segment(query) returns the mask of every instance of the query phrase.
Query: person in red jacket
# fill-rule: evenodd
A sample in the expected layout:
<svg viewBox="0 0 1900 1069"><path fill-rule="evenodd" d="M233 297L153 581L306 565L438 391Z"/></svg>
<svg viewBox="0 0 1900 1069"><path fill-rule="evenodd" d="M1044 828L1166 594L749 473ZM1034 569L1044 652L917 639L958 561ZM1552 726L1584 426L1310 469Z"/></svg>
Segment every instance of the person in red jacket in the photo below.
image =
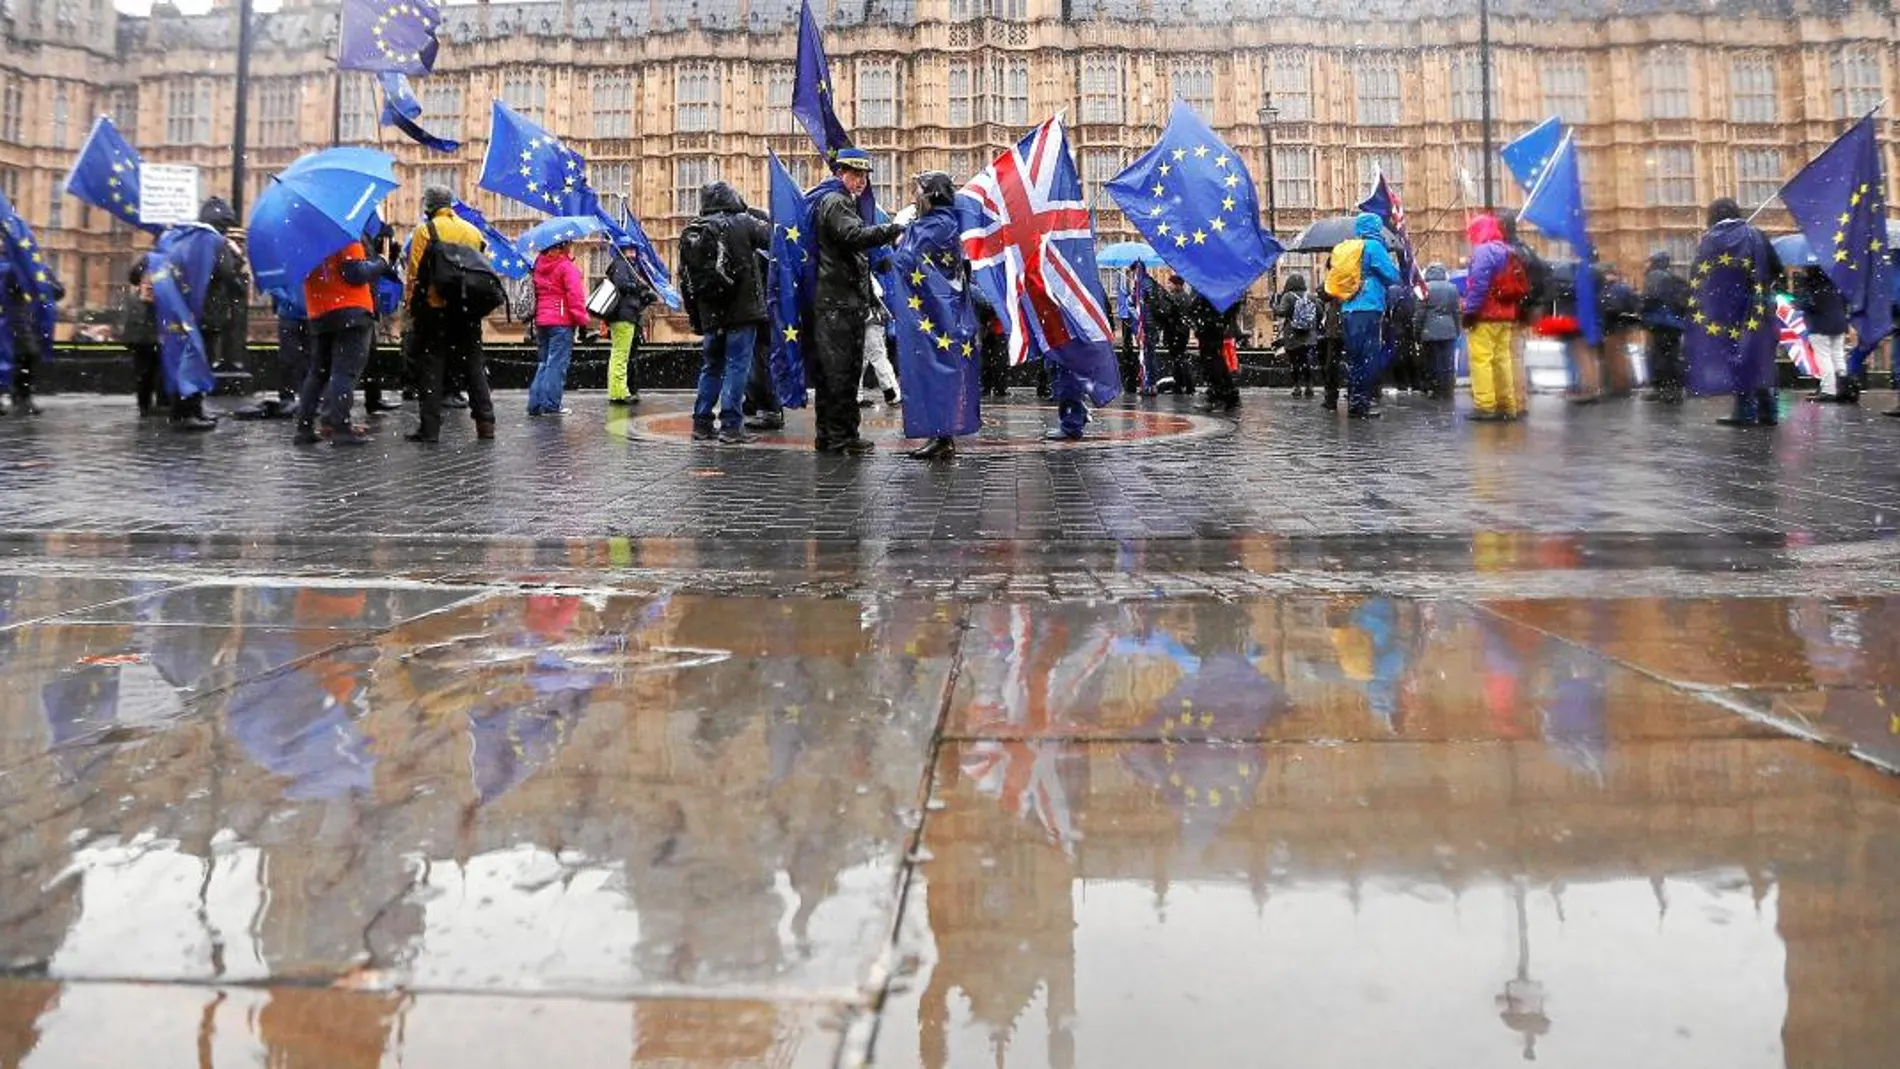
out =
<svg viewBox="0 0 1900 1069"><path fill-rule="evenodd" d="M392 271L387 262L370 254L361 241L349 244L322 262L304 281L303 294L312 349L311 359L298 396L296 442L313 445L319 438L315 423L321 401L325 429L332 445L362 445L371 440L365 429L351 421L353 393L371 352L375 318L372 284Z"/></svg>
<svg viewBox="0 0 1900 1069"><path fill-rule="evenodd" d="M581 273L571 257L569 244L560 244L547 249L537 259L533 273L535 296L535 331L539 361L529 392L527 412L531 416L567 414L570 410L563 406L564 387L576 329L586 324L589 318Z"/></svg>
<svg viewBox="0 0 1900 1069"><path fill-rule="evenodd" d="M1472 249L1467 276L1463 315L1470 358L1472 391L1475 409L1469 418L1480 421L1507 421L1519 418L1518 393L1514 380L1512 354L1514 326L1527 284L1524 267L1516 262L1495 217L1478 214L1466 227Z"/></svg>

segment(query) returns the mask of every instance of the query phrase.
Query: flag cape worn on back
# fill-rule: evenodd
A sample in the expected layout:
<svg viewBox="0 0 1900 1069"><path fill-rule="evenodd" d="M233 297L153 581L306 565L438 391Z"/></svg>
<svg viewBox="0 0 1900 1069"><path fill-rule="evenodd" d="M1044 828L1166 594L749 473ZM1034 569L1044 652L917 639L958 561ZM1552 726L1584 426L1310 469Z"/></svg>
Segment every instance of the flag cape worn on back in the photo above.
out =
<svg viewBox="0 0 1900 1069"><path fill-rule="evenodd" d="M1758 231L1737 219L1717 224L1701 237L1693 270L1690 325L1683 335L1690 390L1702 394L1736 393L1770 388L1774 382L1774 364L1780 328L1769 289L1774 259L1768 240Z"/></svg>
<svg viewBox="0 0 1900 1069"><path fill-rule="evenodd" d="M1105 404L1121 392L1105 299L1095 259L1093 226L1060 119L1054 117L1037 127L970 180L957 196L964 250L974 276L1006 327L1011 363L1022 364L1033 351L1080 379L1093 403Z"/></svg>
<svg viewBox="0 0 1900 1069"><path fill-rule="evenodd" d="M187 224L166 230L147 260L147 280L152 284L159 329L161 357L168 383L176 398L210 393L215 385L203 337L197 327L212 273L226 238L203 224Z"/></svg>
<svg viewBox="0 0 1900 1069"><path fill-rule="evenodd" d="M964 284L965 267L959 244L959 223L955 207L944 206L923 215L906 230L892 253L883 297L891 315L897 347L898 374L904 389L903 419L906 438L950 437L974 434L980 426L980 348L979 327L972 295Z"/></svg>
<svg viewBox="0 0 1900 1069"><path fill-rule="evenodd" d="M341 19L338 69L418 75L429 73L433 69L439 48L436 32L442 20L437 5L426 0L344 0Z"/></svg>
<svg viewBox="0 0 1900 1069"><path fill-rule="evenodd" d="M492 226L483 213L458 199L452 202L452 209L457 215L477 228L483 236L486 246L484 251L491 266L504 278L518 279L526 277L531 273L532 266L516 247L512 241Z"/></svg>
<svg viewBox="0 0 1900 1069"><path fill-rule="evenodd" d="M1252 179L1242 160L1184 102L1176 100L1170 121L1159 142L1108 183L1107 191L1160 257L1222 313L1232 307L1281 254L1281 244L1261 227Z"/></svg>
<svg viewBox="0 0 1900 1069"><path fill-rule="evenodd" d="M1559 117L1553 116L1541 122L1500 149L1500 156L1514 181L1527 193L1535 187L1544 170L1554 158L1568 135L1565 126Z"/></svg>
<svg viewBox="0 0 1900 1069"><path fill-rule="evenodd" d="M109 117L103 116L97 118L66 179L65 190L75 197L105 211L124 222L155 234L162 231L162 227L140 223L139 214L141 156L123 137Z"/></svg>
<svg viewBox="0 0 1900 1069"><path fill-rule="evenodd" d="M769 153L771 187L770 206L773 228L771 278L768 294L771 336L768 363L774 392L781 406L791 408L805 407L807 395L803 341L809 336L811 293L816 261L815 241L809 208L797 185L775 153Z"/></svg>
<svg viewBox="0 0 1900 1069"><path fill-rule="evenodd" d="M1526 199L1519 220L1532 224L1549 236L1569 243L1578 262L1576 274L1576 315L1582 336L1592 345L1600 344L1603 337L1597 298L1593 243L1589 237L1583 199L1578 153L1573 137L1566 137Z"/></svg>
<svg viewBox="0 0 1900 1069"><path fill-rule="evenodd" d="M423 110L410 85L406 74L383 71L378 77L384 100L381 118L382 125L393 125L410 139L435 151L446 153L454 153L460 151L461 143L433 135L418 123Z"/></svg>
<svg viewBox="0 0 1900 1069"><path fill-rule="evenodd" d="M40 340L42 353L51 355L56 319L56 306L62 288L29 226L4 194L0 194L0 259L32 301L33 327ZM11 384L12 340L9 329L6 343L8 347L8 384Z"/></svg>
<svg viewBox="0 0 1900 1069"><path fill-rule="evenodd" d="M1893 331L1890 270L1886 249L1887 217L1884 192L1886 185L1874 120L1865 116L1792 178L1780 191L1780 198L1801 229L1824 270L1843 295L1861 346L1870 346Z"/></svg>

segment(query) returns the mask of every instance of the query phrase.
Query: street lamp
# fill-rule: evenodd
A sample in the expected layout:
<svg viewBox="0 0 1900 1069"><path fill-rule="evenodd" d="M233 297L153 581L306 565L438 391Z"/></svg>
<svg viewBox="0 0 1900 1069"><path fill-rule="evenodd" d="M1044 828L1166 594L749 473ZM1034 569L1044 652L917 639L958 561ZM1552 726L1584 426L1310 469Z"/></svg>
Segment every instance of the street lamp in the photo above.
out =
<svg viewBox="0 0 1900 1069"><path fill-rule="evenodd" d="M1265 200L1268 229L1277 236L1277 203L1274 178L1274 125L1279 109L1272 104L1271 91L1263 93L1263 101L1258 112L1258 118L1263 134L1263 168Z"/></svg>
<svg viewBox="0 0 1900 1069"><path fill-rule="evenodd" d="M1482 158L1483 203L1486 214L1495 214L1493 177L1494 165L1492 81L1492 60L1489 15L1490 0L1478 0L1479 14L1479 43L1481 86Z"/></svg>

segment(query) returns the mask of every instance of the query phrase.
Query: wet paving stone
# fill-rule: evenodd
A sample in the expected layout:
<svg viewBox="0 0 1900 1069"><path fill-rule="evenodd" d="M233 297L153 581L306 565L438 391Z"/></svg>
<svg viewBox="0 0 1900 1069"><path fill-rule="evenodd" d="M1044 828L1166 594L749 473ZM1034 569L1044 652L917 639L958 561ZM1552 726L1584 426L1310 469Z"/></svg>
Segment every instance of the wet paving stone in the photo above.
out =
<svg viewBox="0 0 1900 1069"><path fill-rule="evenodd" d="M1718 739L1612 742L1594 766L1579 766L1558 742L1181 745L1174 760L1199 797L1170 782L1156 744L1046 741L960 743L944 752L904 940L918 967L880 1021L875 1064L918 1067L1220 1065L1604 1066L1888 1066L1900 1057L1900 1025L1888 1011L1900 990L1900 903L1889 891L1900 874L1900 790L1890 779L1796 741Z"/></svg>
<svg viewBox="0 0 1900 1069"><path fill-rule="evenodd" d="M377 1069L388 1066L512 1069L525 1065L608 1065L633 1069L668 1069L683 1065L715 1067L783 1066L787 1069L829 1069L838 1045L838 1007L808 1003L658 999L623 1002L437 994L420 995L303 988L0 981L0 1039L13 1065L32 1066L138 1065L161 1069L264 1065L300 1069Z"/></svg>

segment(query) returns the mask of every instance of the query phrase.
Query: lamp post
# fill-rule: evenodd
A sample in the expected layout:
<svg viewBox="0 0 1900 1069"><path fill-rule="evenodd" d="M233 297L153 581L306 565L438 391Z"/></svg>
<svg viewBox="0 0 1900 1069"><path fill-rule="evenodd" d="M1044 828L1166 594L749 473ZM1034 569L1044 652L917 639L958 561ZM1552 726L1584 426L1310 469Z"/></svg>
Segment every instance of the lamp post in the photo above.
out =
<svg viewBox="0 0 1900 1069"><path fill-rule="evenodd" d="M250 78L253 19L253 0L239 0L235 90L235 128L232 146L232 181L231 204L241 226L244 218L248 112L247 102Z"/></svg>
<svg viewBox="0 0 1900 1069"><path fill-rule="evenodd" d="M1274 177L1274 124L1279 110L1272 104L1271 91L1263 93L1263 101L1258 112L1258 118L1263 134L1263 166L1264 188L1268 230L1277 237L1277 202Z"/></svg>
<svg viewBox="0 0 1900 1069"><path fill-rule="evenodd" d="M1481 86L1482 160L1483 203L1486 214L1495 214L1493 177L1494 163L1492 80L1492 61L1489 16L1490 0L1478 0L1479 12L1479 43Z"/></svg>

